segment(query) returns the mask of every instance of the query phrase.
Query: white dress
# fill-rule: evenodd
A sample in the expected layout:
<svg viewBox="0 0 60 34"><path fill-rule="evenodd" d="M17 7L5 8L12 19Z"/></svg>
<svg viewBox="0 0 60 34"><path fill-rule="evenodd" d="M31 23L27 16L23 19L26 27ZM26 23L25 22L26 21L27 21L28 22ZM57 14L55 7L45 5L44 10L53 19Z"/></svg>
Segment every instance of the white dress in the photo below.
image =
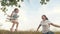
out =
<svg viewBox="0 0 60 34"><path fill-rule="evenodd" d="M10 20L17 20L19 16L18 14L14 12L10 18Z"/></svg>

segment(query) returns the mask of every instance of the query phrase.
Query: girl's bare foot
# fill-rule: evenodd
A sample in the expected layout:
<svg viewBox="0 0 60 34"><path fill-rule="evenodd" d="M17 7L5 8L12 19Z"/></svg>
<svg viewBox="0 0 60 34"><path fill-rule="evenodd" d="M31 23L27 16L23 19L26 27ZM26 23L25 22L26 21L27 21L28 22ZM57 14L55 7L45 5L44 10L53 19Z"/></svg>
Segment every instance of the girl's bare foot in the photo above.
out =
<svg viewBox="0 0 60 34"><path fill-rule="evenodd" d="M16 28L15 31L18 31Z"/></svg>
<svg viewBox="0 0 60 34"><path fill-rule="evenodd" d="M10 31L13 32L13 29L11 27Z"/></svg>

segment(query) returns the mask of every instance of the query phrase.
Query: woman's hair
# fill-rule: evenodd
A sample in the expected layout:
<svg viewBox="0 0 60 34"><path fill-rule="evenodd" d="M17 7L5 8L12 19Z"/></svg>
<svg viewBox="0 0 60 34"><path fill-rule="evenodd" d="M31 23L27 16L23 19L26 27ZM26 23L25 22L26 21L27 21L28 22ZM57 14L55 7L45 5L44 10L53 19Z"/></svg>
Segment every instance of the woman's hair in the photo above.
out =
<svg viewBox="0 0 60 34"><path fill-rule="evenodd" d="M46 19L47 20L49 19L45 16L47 15L41 15L44 16Z"/></svg>

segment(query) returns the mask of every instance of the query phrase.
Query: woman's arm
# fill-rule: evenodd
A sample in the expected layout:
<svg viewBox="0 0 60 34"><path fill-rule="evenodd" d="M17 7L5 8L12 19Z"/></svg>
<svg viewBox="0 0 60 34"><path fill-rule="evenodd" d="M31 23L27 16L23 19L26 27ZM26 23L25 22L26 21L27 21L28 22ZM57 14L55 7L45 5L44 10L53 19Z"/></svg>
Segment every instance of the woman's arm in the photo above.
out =
<svg viewBox="0 0 60 34"><path fill-rule="evenodd" d="M40 23L37 29L38 32L39 27L40 29L41 24Z"/></svg>
<svg viewBox="0 0 60 34"><path fill-rule="evenodd" d="M60 28L60 26L56 25L57 24L49 23L53 26L58 27Z"/></svg>

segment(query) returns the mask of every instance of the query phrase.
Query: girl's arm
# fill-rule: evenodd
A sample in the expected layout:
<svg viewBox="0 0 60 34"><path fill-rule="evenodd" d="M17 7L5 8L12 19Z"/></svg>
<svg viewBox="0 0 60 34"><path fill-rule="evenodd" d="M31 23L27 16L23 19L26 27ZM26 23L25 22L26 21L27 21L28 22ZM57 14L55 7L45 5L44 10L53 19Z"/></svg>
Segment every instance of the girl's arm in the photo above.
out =
<svg viewBox="0 0 60 34"><path fill-rule="evenodd" d="M53 26L58 27L60 28L60 26L56 25L57 24L49 23Z"/></svg>
<svg viewBox="0 0 60 34"><path fill-rule="evenodd" d="M14 12L13 10L10 16L11 17Z"/></svg>
<svg viewBox="0 0 60 34"><path fill-rule="evenodd" d="M13 11L10 16L9 14L8 17L11 17L13 13L15 11Z"/></svg>
<svg viewBox="0 0 60 34"><path fill-rule="evenodd" d="M38 30L41 26L41 25L40 23L37 29L37 32Z"/></svg>

